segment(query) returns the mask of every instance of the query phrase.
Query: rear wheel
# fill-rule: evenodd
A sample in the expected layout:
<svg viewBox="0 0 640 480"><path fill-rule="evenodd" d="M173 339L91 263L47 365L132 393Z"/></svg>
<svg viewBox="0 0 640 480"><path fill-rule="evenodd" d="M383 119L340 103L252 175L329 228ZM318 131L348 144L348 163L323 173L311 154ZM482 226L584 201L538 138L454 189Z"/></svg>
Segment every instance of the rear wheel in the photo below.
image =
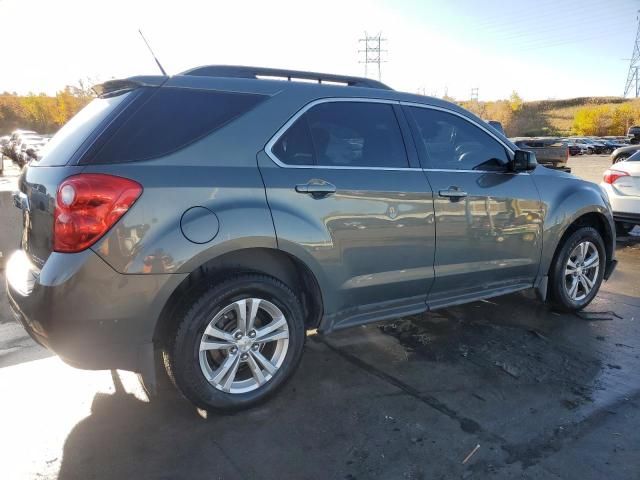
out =
<svg viewBox="0 0 640 480"><path fill-rule="evenodd" d="M294 293L283 283L271 277L258 274L243 274L211 288L198 298L179 324L174 340L164 353L165 365L170 376L178 388L192 403L204 409L237 410L250 407L264 400L282 386L295 370L300 361L305 337L304 318L300 302Z"/></svg>
<svg viewBox="0 0 640 480"><path fill-rule="evenodd" d="M556 254L550 274L550 288L551 298L555 306L559 309L567 312L580 310L587 306L597 294L603 278L606 255L603 241L598 231L591 227L581 227L569 236Z"/></svg>

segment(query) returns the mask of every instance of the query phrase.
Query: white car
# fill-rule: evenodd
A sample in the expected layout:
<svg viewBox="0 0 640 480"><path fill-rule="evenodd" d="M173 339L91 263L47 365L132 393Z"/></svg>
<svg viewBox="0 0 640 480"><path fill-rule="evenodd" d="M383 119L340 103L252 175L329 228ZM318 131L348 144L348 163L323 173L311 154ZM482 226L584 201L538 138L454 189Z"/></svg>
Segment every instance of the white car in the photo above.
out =
<svg viewBox="0 0 640 480"><path fill-rule="evenodd" d="M618 234L628 234L636 225L640 225L640 150L625 160L614 164L611 168L605 171L603 181L600 186L606 191L610 201Z"/></svg>

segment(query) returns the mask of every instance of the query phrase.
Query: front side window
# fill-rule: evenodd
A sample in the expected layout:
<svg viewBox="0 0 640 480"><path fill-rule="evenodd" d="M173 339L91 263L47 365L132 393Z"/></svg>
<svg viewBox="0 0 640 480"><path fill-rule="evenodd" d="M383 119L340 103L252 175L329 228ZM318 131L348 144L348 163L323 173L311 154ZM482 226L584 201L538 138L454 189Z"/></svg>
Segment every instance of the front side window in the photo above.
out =
<svg viewBox="0 0 640 480"><path fill-rule="evenodd" d="M273 153L284 163L292 165L313 165L333 167L366 167L405 168L409 166L401 131L392 106L384 103L354 102L327 102L314 106L302 115L280 138L273 147Z"/></svg>
<svg viewBox="0 0 640 480"><path fill-rule="evenodd" d="M504 171L507 166L509 159L503 145L490 135L470 122L456 115L438 110L428 108L408 107L414 119L418 130L419 138L418 145L422 150L429 164L429 168L440 169L494 171Z"/></svg>

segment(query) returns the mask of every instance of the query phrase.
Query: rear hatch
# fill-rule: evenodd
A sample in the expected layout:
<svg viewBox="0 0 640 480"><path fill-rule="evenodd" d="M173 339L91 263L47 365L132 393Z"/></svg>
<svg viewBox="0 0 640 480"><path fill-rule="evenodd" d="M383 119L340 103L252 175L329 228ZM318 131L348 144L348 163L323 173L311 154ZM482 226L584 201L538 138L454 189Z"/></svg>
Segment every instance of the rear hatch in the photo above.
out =
<svg viewBox="0 0 640 480"><path fill-rule="evenodd" d="M90 103L61 128L41 152L42 157L39 162L33 162L25 167L19 181L19 191L14 194L14 204L23 211L23 228L21 242L22 249L28 254L33 263L39 267L43 266L53 249L53 225L57 191L58 187L65 178L80 173L84 167L76 164L93 146L100 135L126 107L136 95L136 89L143 84L133 81L112 81L99 86L100 97L95 99ZM166 77L157 77L164 81Z"/></svg>

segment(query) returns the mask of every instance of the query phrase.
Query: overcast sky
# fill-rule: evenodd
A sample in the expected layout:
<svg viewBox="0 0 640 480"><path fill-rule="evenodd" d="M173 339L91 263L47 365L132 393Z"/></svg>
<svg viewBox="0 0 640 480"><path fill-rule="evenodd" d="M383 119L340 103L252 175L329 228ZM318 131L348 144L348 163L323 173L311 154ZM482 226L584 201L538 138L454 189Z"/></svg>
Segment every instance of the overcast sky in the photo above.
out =
<svg viewBox="0 0 640 480"><path fill-rule="evenodd" d="M4 46L0 63L0 91L51 93L83 77L99 80L159 72L136 30L141 27L168 73L175 74L195 66L207 64L241 64L364 75L364 66L358 63L358 39L366 31L370 33L384 32L388 62L382 65L382 80L395 89L441 96L446 92L457 99L469 99L471 88L478 87L480 100L504 99L515 89L525 100L623 94L628 65L636 32L636 12L640 3L632 0L469 0L364 1L356 0L210 1L58 0L0 0L0 45Z"/></svg>

